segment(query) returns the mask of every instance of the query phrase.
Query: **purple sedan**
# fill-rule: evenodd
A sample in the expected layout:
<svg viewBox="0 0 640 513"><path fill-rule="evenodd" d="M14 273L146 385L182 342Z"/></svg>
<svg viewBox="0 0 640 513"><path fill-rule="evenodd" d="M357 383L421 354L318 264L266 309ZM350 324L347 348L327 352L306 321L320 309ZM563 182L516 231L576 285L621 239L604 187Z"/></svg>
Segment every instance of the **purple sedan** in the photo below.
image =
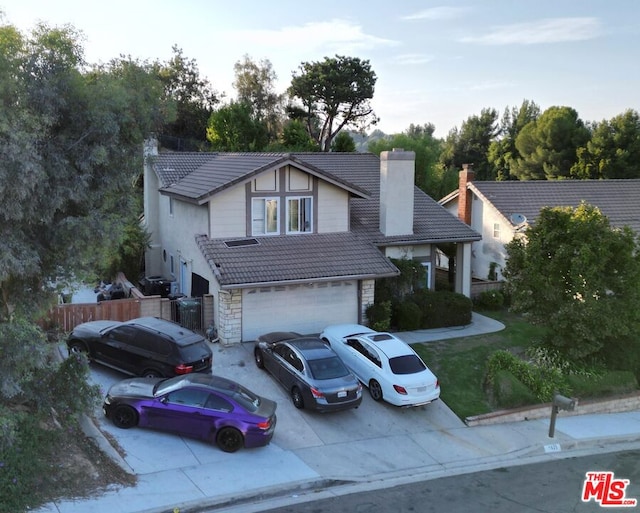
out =
<svg viewBox="0 0 640 513"><path fill-rule="evenodd" d="M133 378L122 381L112 386L107 394L103 407L104 414L118 427L126 429L136 426L159 429L216 443L224 452L234 452L243 447L256 447L268 445L273 436L276 423L276 402L259 396L242 386L230 380L217 376L195 373L166 379L158 378Z"/></svg>

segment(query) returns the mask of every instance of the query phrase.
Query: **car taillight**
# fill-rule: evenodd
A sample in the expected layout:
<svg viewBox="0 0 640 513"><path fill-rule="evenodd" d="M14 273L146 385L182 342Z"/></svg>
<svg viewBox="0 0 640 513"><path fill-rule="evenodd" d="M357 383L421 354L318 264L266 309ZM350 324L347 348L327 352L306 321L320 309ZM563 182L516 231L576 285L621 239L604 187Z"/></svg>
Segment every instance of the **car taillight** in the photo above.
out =
<svg viewBox="0 0 640 513"><path fill-rule="evenodd" d="M399 385L393 385L393 387L397 393L401 394L402 395L407 395L407 392L405 388Z"/></svg>
<svg viewBox="0 0 640 513"><path fill-rule="evenodd" d="M192 372L193 370L193 366L184 364L178 364L174 369L174 370L177 375L187 374Z"/></svg>
<svg viewBox="0 0 640 513"><path fill-rule="evenodd" d="M311 392L314 398L316 399L320 399L324 397L324 394L320 391L317 389L313 387L311 387Z"/></svg>
<svg viewBox="0 0 640 513"><path fill-rule="evenodd" d="M435 388L438 389L440 387L439 380L436 380Z"/></svg>
<svg viewBox="0 0 640 513"><path fill-rule="evenodd" d="M269 418L268 420L267 420L263 422L259 422L257 425L258 428L263 430L267 430L271 426L271 422Z"/></svg>

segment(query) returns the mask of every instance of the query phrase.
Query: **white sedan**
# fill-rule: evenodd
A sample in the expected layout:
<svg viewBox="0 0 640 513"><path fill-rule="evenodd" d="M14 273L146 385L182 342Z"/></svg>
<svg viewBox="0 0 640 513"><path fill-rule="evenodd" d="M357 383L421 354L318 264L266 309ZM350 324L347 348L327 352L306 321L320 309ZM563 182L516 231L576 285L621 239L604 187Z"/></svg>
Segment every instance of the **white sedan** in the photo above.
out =
<svg viewBox="0 0 640 513"><path fill-rule="evenodd" d="M367 327L355 324L328 326L320 336L338 355L363 384L367 386L372 398L377 401L384 400L396 406L418 406L427 404L439 398L440 392L439 382L435 376L412 348L403 341L389 333L375 331Z"/></svg>

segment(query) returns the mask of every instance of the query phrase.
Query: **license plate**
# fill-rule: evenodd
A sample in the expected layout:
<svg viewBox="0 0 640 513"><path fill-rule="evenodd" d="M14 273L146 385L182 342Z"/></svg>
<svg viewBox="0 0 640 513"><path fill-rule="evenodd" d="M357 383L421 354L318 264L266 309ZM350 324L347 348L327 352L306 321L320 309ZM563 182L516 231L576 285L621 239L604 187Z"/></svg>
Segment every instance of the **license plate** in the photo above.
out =
<svg viewBox="0 0 640 513"><path fill-rule="evenodd" d="M345 391L341 391L337 393L337 397L339 398L343 398L347 397L347 392Z"/></svg>
<svg viewBox="0 0 640 513"><path fill-rule="evenodd" d="M427 388L426 386L422 386L417 388L417 392L426 392Z"/></svg>

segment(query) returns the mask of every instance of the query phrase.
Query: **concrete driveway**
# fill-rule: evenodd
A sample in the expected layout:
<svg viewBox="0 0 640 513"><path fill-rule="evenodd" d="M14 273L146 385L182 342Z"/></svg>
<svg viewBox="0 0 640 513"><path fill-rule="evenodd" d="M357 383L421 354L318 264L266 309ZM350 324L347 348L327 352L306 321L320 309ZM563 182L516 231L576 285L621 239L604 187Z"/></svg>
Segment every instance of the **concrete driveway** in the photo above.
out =
<svg viewBox="0 0 640 513"><path fill-rule="evenodd" d="M358 443L364 449L362 457L371 461L361 461L364 476L374 470L378 457L388 461L388 454L381 455L378 450L382 440L398 439L394 446L406 465L414 458L415 451L410 440L421 433L448 430L463 427L462 421L441 401L415 408L403 409L385 403L372 401L367 389L363 389L363 400L359 408L340 412L320 413L295 408L288 393L265 371L257 368L253 360L253 344L226 346L211 344L214 355L213 372L243 384L254 392L278 402L277 416L278 420L274 437L269 447L261 449L244 449L235 454L225 454L215 446L199 441L145 429L122 430L115 427L99 411L97 415L101 429L113 436L125 454L125 461L137 475L197 465L198 461L238 459L238 455L243 454L242 458L263 455L272 446L279 451L294 452L313 470L325 474L327 464L331 467L336 478L345 477L343 470L353 477L353 461L341 466L334 450L326 451L327 446ZM104 395L112 384L128 377L120 373L97 364L92 364L92 380L99 385Z"/></svg>

